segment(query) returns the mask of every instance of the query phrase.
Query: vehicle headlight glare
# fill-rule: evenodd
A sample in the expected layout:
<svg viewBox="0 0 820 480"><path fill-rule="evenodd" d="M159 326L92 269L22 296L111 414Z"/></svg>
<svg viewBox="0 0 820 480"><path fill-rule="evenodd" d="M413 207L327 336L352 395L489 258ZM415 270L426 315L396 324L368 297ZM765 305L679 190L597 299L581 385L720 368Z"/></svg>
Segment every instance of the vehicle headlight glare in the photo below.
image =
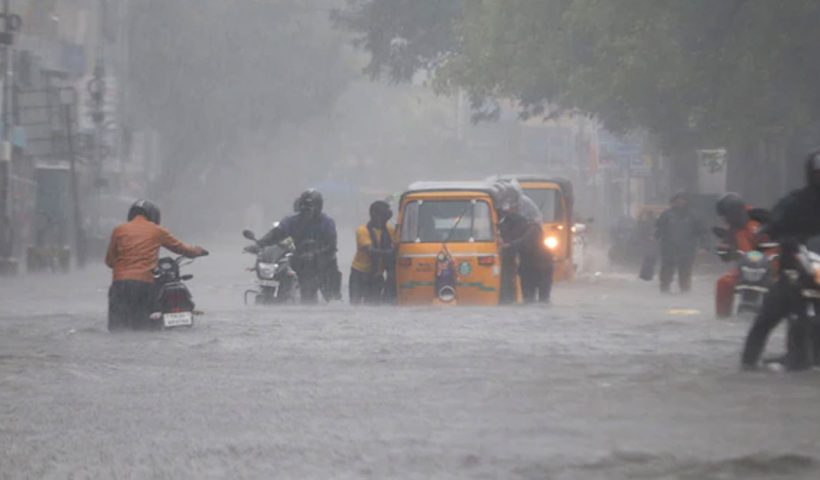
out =
<svg viewBox="0 0 820 480"><path fill-rule="evenodd" d="M553 236L549 236L544 240L544 244L548 249L553 250L557 248L559 244L559 241L557 237Z"/></svg>
<svg viewBox="0 0 820 480"><path fill-rule="evenodd" d="M260 278L267 279L273 279L276 273L277 265L269 263L258 263L258 271Z"/></svg>

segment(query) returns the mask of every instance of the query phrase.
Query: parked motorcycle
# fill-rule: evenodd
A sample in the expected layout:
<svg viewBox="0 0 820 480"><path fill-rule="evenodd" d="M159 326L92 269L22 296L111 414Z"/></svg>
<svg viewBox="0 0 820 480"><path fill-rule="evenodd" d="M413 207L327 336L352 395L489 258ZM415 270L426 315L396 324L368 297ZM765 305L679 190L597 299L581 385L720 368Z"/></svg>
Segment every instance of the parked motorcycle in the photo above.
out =
<svg viewBox="0 0 820 480"><path fill-rule="evenodd" d="M258 290L250 289L245 292L245 303L249 304L249 295L254 295L254 303L258 305L265 305L285 303L295 300L299 279L291 264L295 250L293 240L288 238L275 245L264 247L259 246L255 234L249 230L243 230L243 236L247 239L253 241L254 245L245 248L245 252L255 254L256 258L254 267L247 270L256 272Z"/></svg>
<svg viewBox="0 0 820 480"><path fill-rule="evenodd" d="M184 257L180 256L176 258L166 257L160 258L153 273L157 290L156 304L154 312L149 317L153 327L160 329L168 329L180 327L192 327L194 322L194 315L201 313L196 311L192 296L184 282L192 279L193 275L188 274L182 275L180 271L180 266L190 264L193 260L183 263Z"/></svg>

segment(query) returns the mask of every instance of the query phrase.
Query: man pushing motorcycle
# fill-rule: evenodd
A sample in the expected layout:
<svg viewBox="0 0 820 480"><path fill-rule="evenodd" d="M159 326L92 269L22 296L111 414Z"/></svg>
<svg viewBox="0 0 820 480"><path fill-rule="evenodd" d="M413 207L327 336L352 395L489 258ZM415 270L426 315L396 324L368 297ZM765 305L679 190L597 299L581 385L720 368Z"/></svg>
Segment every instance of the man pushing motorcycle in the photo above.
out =
<svg viewBox="0 0 820 480"><path fill-rule="evenodd" d="M797 249L797 245L820 235L820 168L820 150L816 150L807 157L805 164L806 186L791 193L779 201L773 209L771 221L761 231L781 244L781 263L787 261L786 254ZM770 333L790 312L792 307L789 280L781 275L766 297L760 311L748 333L742 355L741 362L743 368L748 369L756 368ZM801 354L787 356L793 360L785 366L791 369L804 369L811 366L811 355ZM811 328L801 328L798 335L815 335Z"/></svg>
<svg viewBox="0 0 820 480"><path fill-rule="evenodd" d="M160 209L148 200L138 200L129 209L126 223L120 225L113 230L105 261L107 266L112 269L112 283L109 290L108 330L112 332L132 329L136 330L150 328L149 317L154 306L156 297L153 272L157 265L160 247L164 247L175 253L191 258L207 255L208 251L199 246L190 246L178 240L167 230L160 226Z"/></svg>
<svg viewBox="0 0 820 480"><path fill-rule="evenodd" d="M337 234L335 222L323 212L323 198L320 192L311 189L302 193L295 204L297 213L285 218L253 246L246 249L262 248L273 245L289 237L293 239L296 249L293 262L293 267L299 279L301 299L302 303L316 303L320 289L326 300L341 300L341 275L337 261Z"/></svg>

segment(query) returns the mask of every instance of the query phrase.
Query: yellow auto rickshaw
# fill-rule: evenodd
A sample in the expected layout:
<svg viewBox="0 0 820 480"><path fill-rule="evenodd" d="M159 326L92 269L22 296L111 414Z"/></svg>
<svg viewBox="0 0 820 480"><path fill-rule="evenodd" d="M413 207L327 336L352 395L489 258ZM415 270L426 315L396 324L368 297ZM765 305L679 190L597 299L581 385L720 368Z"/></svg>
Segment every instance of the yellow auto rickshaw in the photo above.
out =
<svg viewBox="0 0 820 480"><path fill-rule="evenodd" d="M499 301L501 269L499 251L498 221L493 196L495 191L489 182L419 182L411 185L400 198L398 221L399 239L396 270L398 305L458 304L463 305L497 305Z"/></svg>
<svg viewBox="0 0 820 480"><path fill-rule="evenodd" d="M575 268L573 260L573 193L572 184L568 180L538 175L501 175L487 180L517 181L527 196L535 202L543 217L544 246L553 254L555 268L554 279L559 280L573 279L575 272Z"/></svg>

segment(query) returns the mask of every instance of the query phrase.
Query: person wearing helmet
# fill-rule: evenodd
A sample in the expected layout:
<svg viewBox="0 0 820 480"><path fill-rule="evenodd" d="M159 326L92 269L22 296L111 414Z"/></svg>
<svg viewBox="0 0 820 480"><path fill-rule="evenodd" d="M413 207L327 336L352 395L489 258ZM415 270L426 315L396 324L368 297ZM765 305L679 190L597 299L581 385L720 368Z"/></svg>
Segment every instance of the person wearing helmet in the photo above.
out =
<svg viewBox="0 0 820 480"><path fill-rule="evenodd" d="M806 157L805 164L806 186L790 193L778 202L773 209L770 222L761 229L761 233L780 243L784 250L790 246L820 235L820 150L815 150ZM785 279L781 278L769 291L758 314L747 335L741 357L741 366L745 369L756 369L771 332L789 312L789 288ZM811 365L786 365L794 369L807 368Z"/></svg>
<svg viewBox="0 0 820 480"><path fill-rule="evenodd" d="M274 245L289 237L293 239L296 249L293 266L299 278L302 303L316 303L320 289L327 300L341 300L341 274L338 267L336 255L337 251L337 234L335 222L323 212L323 197L319 191L311 189L301 193L294 206L296 213L285 218L258 242L258 248Z"/></svg>
<svg viewBox="0 0 820 480"><path fill-rule="evenodd" d="M755 248L757 235L760 228L760 223L752 219L749 213L750 209L742 198L737 193L727 193L716 202L716 213L727 225L726 238L723 239L723 247L730 252L741 252L745 253ZM739 275L739 269L735 268L717 279L715 294L716 301L715 305L717 318L728 318L733 312L734 291Z"/></svg>
<svg viewBox="0 0 820 480"><path fill-rule="evenodd" d="M665 293L669 292L673 278L677 272L679 288L683 292L690 292L693 266L698 243L704 240L705 230L701 222L690 209L688 196L682 192L673 196L670 202L672 206L662 213L658 219L656 225L655 238L660 242L660 250L661 266L659 274L660 290Z"/></svg>
<svg viewBox="0 0 820 480"><path fill-rule="evenodd" d="M148 200L138 200L129 209L126 223L117 226L112 233L105 260L106 265L112 269L112 283L109 290L109 303L108 326L109 331L146 328L154 299L154 282L153 271L158 261L160 247L164 247L172 252L192 258L208 254L204 248L197 246L190 246L178 240L160 225L160 209Z"/></svg>
<svg viewBox="0 0 820 480"><path fill-rule="evenodd" d="M394 275L395 247L397 243L395 228L388 223L393 214L389 204L383 201L376 201L371 204L369 212L370 219L368 223L358 227L356 233L357 250L351 266L351 271L349 281L349 294L351 304L377 304L383 302L391 302L395 288L391 288L390 282L395 280Z"/></svg>

